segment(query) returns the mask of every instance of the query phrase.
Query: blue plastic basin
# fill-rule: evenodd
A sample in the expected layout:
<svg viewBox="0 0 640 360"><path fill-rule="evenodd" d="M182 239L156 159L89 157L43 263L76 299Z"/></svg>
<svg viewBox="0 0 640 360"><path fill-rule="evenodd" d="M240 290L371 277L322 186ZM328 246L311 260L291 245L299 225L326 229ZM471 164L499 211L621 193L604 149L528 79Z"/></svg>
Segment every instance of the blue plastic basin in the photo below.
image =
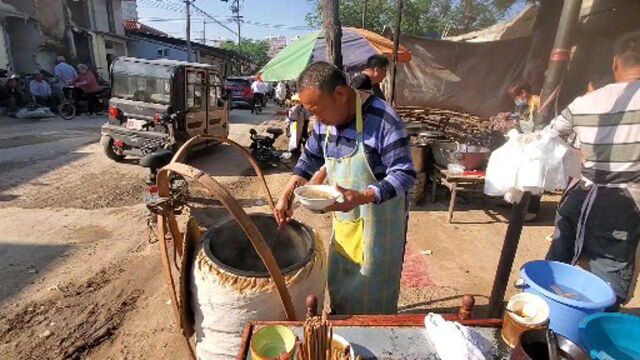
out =
<svg viewBox="0 0 640 360"><path fill-rule="evenodd" d="M635 360L640 359L640 317L625 314L615 313L601 313L588 316L580 323L579 328L580 337L584 348L589 354L592 359L599 359L606 360L610 359L623 360Z"/></svg>
<svg viewBox="0 0 640 360"><path fill-rule="evenodd" d="M596 276L585 270L567 264L551 261L539 260L526 263L522 266L520 274L525 283L523 291L541 296L548 303L550 310L550 327L553 331L562 335L575 343L582 345L580 341L578 327L581 321L588 315L601 312L615 304L616 298L615 293L608 284ZM572 298L559 295L551 288L556 286L564 293L573 294Z"/></svg>

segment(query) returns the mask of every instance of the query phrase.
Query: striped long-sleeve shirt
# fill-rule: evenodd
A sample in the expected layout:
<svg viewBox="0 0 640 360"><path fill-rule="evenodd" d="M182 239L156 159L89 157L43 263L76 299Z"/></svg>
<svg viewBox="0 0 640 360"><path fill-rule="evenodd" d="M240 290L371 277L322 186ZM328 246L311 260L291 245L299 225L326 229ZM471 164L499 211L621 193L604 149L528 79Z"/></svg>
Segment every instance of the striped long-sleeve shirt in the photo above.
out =
<svg viewBox="0 0 640 360"><path fill-rule="evenodd" d="M635 82L610 84L574 100L562 113L552 120L551 126L560 132L566 134L575 132L579 141L585 160L583 171L583 176L595 183L603 184L618 183L640 183L640 80Z"/></svg>
<svg viewBox="0 0 640 360"><path fill-rule="evenodd" d="M371 96L363 103L362 110L364 122L363 136L365 152L368 163L378 182L371 186L376 194L376 202L380 203L392 198L397 194L408 192L414 184L416 176L414 169L407 135L399 116L389 104L378 98ZM308 179L325 164L325 155L334 158L344 157L353 153L357 144L356 123L355 119L342 128L328 127L317 120L312 133L307 142L305 149L294 170L295 174ZM327 131L329 131L327 154L324 153L324 143Z"/></svg>

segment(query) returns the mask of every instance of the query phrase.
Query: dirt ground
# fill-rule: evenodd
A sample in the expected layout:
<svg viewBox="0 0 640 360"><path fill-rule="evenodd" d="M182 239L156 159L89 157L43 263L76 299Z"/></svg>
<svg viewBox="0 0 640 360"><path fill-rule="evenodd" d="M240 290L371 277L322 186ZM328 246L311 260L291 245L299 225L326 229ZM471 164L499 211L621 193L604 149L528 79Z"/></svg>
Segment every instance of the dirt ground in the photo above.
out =
<svg viewBox="0 0 640 360"><path fill-rule="evenodd" d="M133 162L115 163L104 157L99 145L99 127L105 118L87 117L68 121L53 119L34 121L0 118L0 312L0 354L7 359L185 359L171 312L171 305L161 273L158 245L150 242L142 201L146 171ZM400 303L402 312L456 311L464 294L475 294L478 305L476 315L482 315L490 293L510 209L494 199L461 196L452 224L447 223L448 194L440 188L437 202L414 206L410 215L408 243L403 273ZM216 177L251 211L266 211L263 193L249 166L230 147L220 146L195 155L191 163ZM543 199L541 217L524 228L510 282L516 279L519 267L526 261L543 258L550 243L545 239L552 231L552 220L557 197L549 196ZM265 121L277 119L271 107L262 116L252 116L245 110L233 110L231 138L248 146L248 129ZM328 238L329 218L299 209L296 216L319 230L324 239ZM286 182L290 168L284 167L269 172L267 179L275 198ZM640 313L640 290L625 311ZM516 292L510 285L506 296Z"/></svg>

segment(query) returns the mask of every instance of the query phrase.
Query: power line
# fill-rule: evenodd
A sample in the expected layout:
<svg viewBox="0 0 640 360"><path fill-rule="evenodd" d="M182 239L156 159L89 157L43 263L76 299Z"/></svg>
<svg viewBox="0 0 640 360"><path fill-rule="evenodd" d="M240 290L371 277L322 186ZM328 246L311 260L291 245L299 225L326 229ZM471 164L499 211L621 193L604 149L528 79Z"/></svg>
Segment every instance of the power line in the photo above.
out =
<svg viewBox="0 0 640 360"><path fill-rule="evenodd" d="M183 9L181 4L178 4L174 2L158 0L137 0L141 3L153 7L170 11L185 14L185 9ZM196 11L212 20L215 23L229 31L235 35L237 35L237 33L209 14L205 11L195 5L192 3L189 5Z"/></svg>
<svg viewBox="0 0 640 360"><path fill-rule="evenodd" d="M247 25L264 27L274 29L303 31L314 30L317 28L305 25L289 25L261 22L246 20L241 16L241 22ZM198 12L212 20L212 22L224 27L227 30L231 32L235 35L238 33L223 24L228 23L236 22L236 16L212 16L205 11L193 4L191 6ZM160 0L138 0L139 2L153 6L158 3L164 5L173 5L175 4ZM156 22L166 21L185 20L176 18L175 19L157 18L146 18L141 21L158 21ZM166 10L179 12L183 13L182 9L177 9L160 6L156 6Z"/></svg>

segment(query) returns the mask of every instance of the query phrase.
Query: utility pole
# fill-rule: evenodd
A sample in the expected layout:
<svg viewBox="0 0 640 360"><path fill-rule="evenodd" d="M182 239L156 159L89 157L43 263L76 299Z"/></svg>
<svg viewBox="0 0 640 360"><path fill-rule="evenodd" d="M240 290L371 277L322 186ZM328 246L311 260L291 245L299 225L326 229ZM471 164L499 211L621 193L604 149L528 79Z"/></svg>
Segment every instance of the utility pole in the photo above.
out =
<svg viewBox="0 0 640 360"><path fill-rule="evenodd" d="M203 19L203 29L202 42L205 46L206 44L206 20Z"/></svg>
<svg viewBox="0 0 640 360"><path fill-rule="evenodd" d="M233 0L233 3L230 8L233 14L234 14L234 18L237 24L238 46L239 50L241 46L241 22L242 16L240 16L240 0Z"/></svg>
<svg viewBox="0 0 640 360"><path fill-rule="evenodd" d="M191 1L194 1L192 0L184 0L186 7L186 37L187 57L187 61L191 62L191 24L190 9Z"/></svg>
<svg viewBox="0 0 640 360"><path fill-rule="evenodd" d="M401 23L402 18L403 0L396 0L396 18L395 27L393 35L393 59L390 80L390 85L391 85L389 98L392 105L395 105L395 99L396 77L398 57L399 44Z"/></svg>
<svg viewBox="0 0 640 360"><path fill-rule="evenodd" d="M534 119L535 127L541 127L545 124L550 121L554 114L553 110L563 84L565 75L570 58L570 53L574 38L574 34L576 29L582 4L582 0L565 0L563 6L547 70L543 87L541 93L541 105Z"/></svg>
<svg viewBox="0 0 640 360"><path fill-rule="evenodd" d="M342 37L341 25L339 17L339 0L323 0L322 4L322 15L325 35L326 49L326 58L328 62L333 64L342 70L343 67L341 48L341 35Z"/></svg>
<svg viewBox="0 0 640 360"><path fill-rule="evenodd" d="M364 29L365 29L366 21L365 23L366 16L367 4L368 0L363 0L362 11L362 19L361 28Z"/></svg>

